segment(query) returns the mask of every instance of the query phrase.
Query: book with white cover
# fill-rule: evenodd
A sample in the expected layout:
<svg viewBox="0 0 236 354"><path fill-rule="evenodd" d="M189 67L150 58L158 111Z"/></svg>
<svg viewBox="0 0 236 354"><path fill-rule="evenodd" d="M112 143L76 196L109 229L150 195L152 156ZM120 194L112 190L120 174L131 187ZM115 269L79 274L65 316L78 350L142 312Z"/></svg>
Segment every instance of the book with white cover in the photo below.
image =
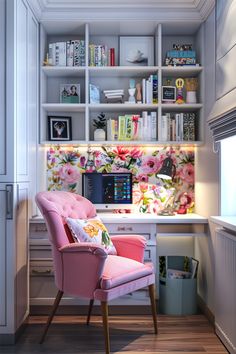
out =
<svg viewBox="0 0 236 354"><path fill-rule="evenodd" d="M161 118L161 141L167 141L168 139L168 119L167 115L163 115Z"/></svg>
<svg viewBox="0 0 236 354"><path fill-rule="evenodd" d="M157 133L157 114L156 112L152 112L150 113L151 117L151 140L156 141Z"/></svg>

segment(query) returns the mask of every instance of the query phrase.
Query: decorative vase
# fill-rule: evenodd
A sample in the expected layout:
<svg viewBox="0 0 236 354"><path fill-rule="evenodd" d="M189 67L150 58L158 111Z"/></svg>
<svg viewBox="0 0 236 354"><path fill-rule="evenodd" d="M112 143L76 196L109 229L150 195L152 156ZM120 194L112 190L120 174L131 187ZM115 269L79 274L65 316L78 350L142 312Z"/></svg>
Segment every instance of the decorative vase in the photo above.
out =
<svg viewBox="0 0 236 354"><path fill-rule="evenodd" d="M187 91L186 94L186 103L190 103L190 104L192 103L193 104L197 102L196 93L196 91Z"/></svg>
<svg viewBox="0 0 236 354"><path fill-rule="evenodd" d="M198 87L198 79L196 78L188 78L185 80L186 84L186 103L188 103L193 104L197 102L196 92Z"/></svg>
<svg viewBox="0 0 236 354"><path fill-rule="evenodd" d="M104 130L103 129L99 129L99 128L95 130L94 133L94 141L105 141L106 139L106 134Z"/></svg>

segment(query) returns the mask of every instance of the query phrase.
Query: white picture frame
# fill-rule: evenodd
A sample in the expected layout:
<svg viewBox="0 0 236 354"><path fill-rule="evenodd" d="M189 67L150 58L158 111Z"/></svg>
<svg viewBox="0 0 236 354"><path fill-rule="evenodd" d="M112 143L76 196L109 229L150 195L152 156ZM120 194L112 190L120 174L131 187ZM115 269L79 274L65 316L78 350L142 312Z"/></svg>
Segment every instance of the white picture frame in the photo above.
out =
<svg viewBox="0 0 236 354"><path fill-rule="evenodd" d="M119 66L154 66L154 36L120 36L119 41Z"/></svg>

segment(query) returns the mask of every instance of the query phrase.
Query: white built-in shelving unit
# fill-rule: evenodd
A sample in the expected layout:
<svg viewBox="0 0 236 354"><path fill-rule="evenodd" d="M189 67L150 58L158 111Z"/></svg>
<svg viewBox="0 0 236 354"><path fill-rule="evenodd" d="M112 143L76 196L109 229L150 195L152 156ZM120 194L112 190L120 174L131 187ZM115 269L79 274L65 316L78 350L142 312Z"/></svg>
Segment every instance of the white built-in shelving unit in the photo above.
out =
<svg viewBox="0 0 236 354"><path fill-rule="evenodd" d="M147 145L201 145L204 141L203 121L204 117L204 91L203 40L204 36L202 28L193 23L181 24L182 23L159 24L152 21L144 26L134 21L77 23L77 22L63 23L62 27L60 23L50 21L41 23L40 40L40 59L41 65L45 59L49 43L74 39L85 39L86 49L86 65L82 67L41 66L40 71L40 100L41 104L40 115L40 143L44 145L54 143L48 139L48 116L70 116L72 121L72 141L57 141L56 143L72 145L101 144L113 145L120 144ZM156 112L158 121L157 130L162 114L169 112L196 112L196 141L184 141L180 142L170 141L114 141L94 142L93 137L94 128L92 122L99 113L104 112L107 118L116 118L120 114L141 114L143 111ZM103 44L115 48L115 63L119 64L119 39L120 35L135 36L153 35L155 46L154 55L155 59L154 66L121 66L89 67L88 49L90 44ZM93 84L99 87L101 91L111 89L125 89L124 101L128 101L129 80L133 78L140 84L143 78L147 78L152 74L158 74L158 104L107 104L101 93L101 104L89 104L89 84ZM179 77L184 78L197 76L199 83L197 94L198 104L166 104L161 102L161 88L169 78L175 79ZM171 67L163 66L166 52L172 49L173 43L182 44L193 44L193 48L196 49L198 66ZM60 85L65 83L80 84L81 104L61 104L59 96Z"/></svg>

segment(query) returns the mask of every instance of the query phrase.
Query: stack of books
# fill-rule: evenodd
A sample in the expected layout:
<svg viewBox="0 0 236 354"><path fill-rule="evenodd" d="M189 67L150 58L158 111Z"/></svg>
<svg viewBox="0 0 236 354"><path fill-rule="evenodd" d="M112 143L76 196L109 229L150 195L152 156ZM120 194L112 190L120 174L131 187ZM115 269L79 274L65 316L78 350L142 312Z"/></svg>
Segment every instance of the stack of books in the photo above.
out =
<svg viewBox="0 0 236 354"><path fill-rule="evenodd" d="M117 117L119 119L111 119L111 118L107 120L107 137L108 141L113 141L117 140L122 141L156 141L157 133L157 116L156 112L148 112L144 111L146 112L142 112L142 116L135 114L131 114Z"/></svg>
<svg viewBox="0 0 236 354"><path fill-rule="evenodd" d="M143 78L142 81L142 103L151 104L157 104L158 102L158 82L157 75L150 75L148 79Z"/></svg>
<svg viewBox="0 0 236 354"><path fill-rule="evenodd" d="M158 136L158 140L163 141L196 141L196 113L177 113L173 114L167 113L161 117L161 119Z"/></svg>
<svg viewBox="0 0 236 354"><path fill-rule="evenodd" d="M107 103L112 103L121 102L121 103L123 102L124 90L122 89L118 89L116 90L104 90L103 92L107 101Z"/></svg>
<svg viewBox="0 0 236 354"><path fill-rule="evenodd" d="M192 49L192 45L173 45L173 50L167 52L165 60L165 65L170 66L177 66L192 65L196 65L196 52Z"/></svg>
<svg viewBox="0 0 236 354"><path fill-rule="evenodd" d="M69 40L65 42L61 42L51 43L49 44L48 59L48 64L54 66L85 66L85 41L83 40Z"/></svg>

